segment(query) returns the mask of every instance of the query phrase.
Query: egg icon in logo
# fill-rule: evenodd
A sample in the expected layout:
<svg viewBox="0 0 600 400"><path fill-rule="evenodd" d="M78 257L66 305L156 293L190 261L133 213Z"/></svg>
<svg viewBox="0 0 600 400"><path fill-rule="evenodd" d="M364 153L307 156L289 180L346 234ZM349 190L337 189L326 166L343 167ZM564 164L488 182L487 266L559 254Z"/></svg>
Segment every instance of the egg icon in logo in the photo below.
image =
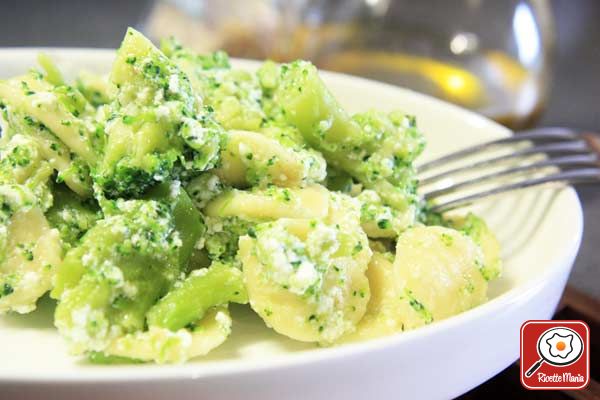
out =
<svg viewBox="0 0 600 400"><path fill-rule="evenodd" d="M557 332L555 332L552 336L545 340L549 346L549 350L550 354L554 357L567 358L572 351L573 353L573 348L572 344L573 340L573 335L571 334L562 335Z"/></svg>

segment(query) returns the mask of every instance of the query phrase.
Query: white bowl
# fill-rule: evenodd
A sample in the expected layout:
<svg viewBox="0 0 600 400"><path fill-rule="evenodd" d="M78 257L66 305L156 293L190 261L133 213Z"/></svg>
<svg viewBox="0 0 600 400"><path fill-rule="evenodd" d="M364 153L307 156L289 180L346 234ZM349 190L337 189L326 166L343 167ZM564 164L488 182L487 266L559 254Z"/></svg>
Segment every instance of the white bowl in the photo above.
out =
<svg viewBox="0 0 600 400"><path fill-rule="evenodd" d="M581 206L573 189L540 188L501 197L481 205L479 210L494 229L503 245L505 268L504 276L490 285L490 302L462 314L417 330L363 343L331 348L318 348L286 339L270 330L254 315L241 306L233 309L235 320L232 338L207 357L182 365L130 365L112 366L92 365L68 355L66 347L53 326L50 301L43 300L39 311L30 315L0 317L0 393L6 397L59 398L80 395L88 399L174 398L181 399L284 399L447 398L457 396L482 383L515 361L519 355L519 328L525 320L551 318L563 290L579 247L583 224ZM480 116L429 97L396 87L359 78L324 72L322 76L344 106L353 112L374 108L386 110L399 108L416 115L429 143L424 159L478 142L509 135L510 131ZM44 49L61 67L68 78L81 68L97 72L107 72L115 52L106 50ZM0 79L24 72L34 64L39 49L1 49L0 54ZM256 68L256 62L236 61L237 67Z"/></svg>

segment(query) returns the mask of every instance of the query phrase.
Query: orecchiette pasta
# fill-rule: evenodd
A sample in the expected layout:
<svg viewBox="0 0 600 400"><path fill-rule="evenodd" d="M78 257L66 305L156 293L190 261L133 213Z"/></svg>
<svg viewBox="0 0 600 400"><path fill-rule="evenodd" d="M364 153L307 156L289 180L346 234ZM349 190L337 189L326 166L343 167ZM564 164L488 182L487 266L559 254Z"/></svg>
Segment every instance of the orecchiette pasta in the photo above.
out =
<svg viewBox="0 0 600 400"><path fill-rule="evenodd" d="M53 322L74 355L84 355L94 362L142 362L175 363L204 355L225 342L235 325L228 311L230 302L254 311L269 328L293 340L330 345L394 334L452 316L485 302L488 282L501 274L499 243L483 220L471 214L447 219L431 213L418 195L414 162L426 144L413 116L398 111L349 114L331 93L313 65L303 60L281 65L268 61L256 71L233 69L225 52L198 54L171 39L163 41L159 49L137 31L129 28L107 76L81 72L71 84L47 55L39 56L40 69L0 82L0 312L31 312L46 291L57 303Z"/></svg>

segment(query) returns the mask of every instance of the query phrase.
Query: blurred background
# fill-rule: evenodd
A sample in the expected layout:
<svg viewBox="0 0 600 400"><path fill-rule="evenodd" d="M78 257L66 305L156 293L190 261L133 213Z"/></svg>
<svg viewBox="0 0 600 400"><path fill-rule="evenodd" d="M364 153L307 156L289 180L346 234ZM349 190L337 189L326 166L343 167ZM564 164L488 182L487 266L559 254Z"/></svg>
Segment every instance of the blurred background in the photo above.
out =
<svg viewBox="0 0 600 400"><path fill-rule="evenodd" d="M600 96L600 80L594 78L600 64L600 2L596 0L426 0L126 0L70 0L1 0L0 5L0 46L62 46L117 47L127 26L134 26L155 39L174 34L185 44L201 51L222 48L235 56L254 58L270 58L283 61L301 57L310 59L321 67L374 78L410 87L476 110L514 128L528 127L535 123L547 125L565 125L594 130L600 128L600 114L591 109Z"/></svg>
<svg viewBox="0 0 600 400"><path fill-rule="evenodd" d="M513 129L524 129L538 125L563 126L600 132L600 0L232 0L77 0L0 0L0 46L43 46L118 47L127 26L133 26L155 40L174 34L183 44L200 51L223 49L233 56L287 61L299 58L309 59L322 68L376 79L411 88L457 104L485 115ZM600 256L596 253L600 238L600 201L600 187L578 188L584 207L586 225L583 244L569 285L600 301ZM508 370L504 385L497 378L493 394L521 388ZM484 386L467 396L480 397L493 392Z"/></svg>

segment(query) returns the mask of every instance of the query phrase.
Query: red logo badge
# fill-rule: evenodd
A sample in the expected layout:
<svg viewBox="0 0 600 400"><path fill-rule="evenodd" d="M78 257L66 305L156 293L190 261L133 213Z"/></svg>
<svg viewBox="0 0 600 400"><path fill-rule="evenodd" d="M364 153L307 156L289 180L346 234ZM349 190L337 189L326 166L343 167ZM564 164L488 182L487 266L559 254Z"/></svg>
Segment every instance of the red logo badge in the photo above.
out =
<svg viewBox="0 0 600 400"><path fill-rule="evenodd" d="M558 390L579 389L585 388L589 382L589 328L584 321L562 321L532 320L525 322L521 327L520 360L521 384L528 389L554 389Z"/></svg>

